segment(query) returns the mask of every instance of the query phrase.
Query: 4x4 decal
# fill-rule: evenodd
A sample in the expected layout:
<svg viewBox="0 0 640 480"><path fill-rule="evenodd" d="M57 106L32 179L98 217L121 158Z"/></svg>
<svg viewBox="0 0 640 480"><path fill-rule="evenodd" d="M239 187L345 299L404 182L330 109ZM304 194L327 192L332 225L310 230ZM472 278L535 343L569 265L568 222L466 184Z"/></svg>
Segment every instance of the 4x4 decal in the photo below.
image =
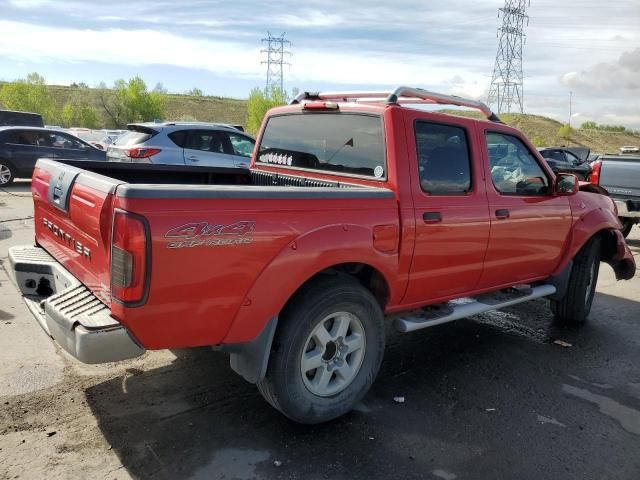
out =
<svg viewBox="0 0 640 480"><path fill-rule="evenodd" d="M203 246L240 245L252 243L253 238L250 234L254 231L255 225L255 221L239 221L229 225L213 224L206 222L194 222L188 223L171 228L165 235L167 241L167 248L189 248Z"/></svg>

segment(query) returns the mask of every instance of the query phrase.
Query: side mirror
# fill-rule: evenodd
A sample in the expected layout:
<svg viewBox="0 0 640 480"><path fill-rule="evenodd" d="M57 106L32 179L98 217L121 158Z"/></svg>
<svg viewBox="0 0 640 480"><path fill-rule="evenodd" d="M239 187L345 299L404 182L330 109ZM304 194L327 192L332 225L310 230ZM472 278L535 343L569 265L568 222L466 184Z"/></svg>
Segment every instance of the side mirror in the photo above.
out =
<svg viewBox="0 0 640 480"><path fill-rule="evenodd" d="M563 173L559 173L556 177L554 185L554 193L559 196L568 196L573 195L577 193L579 189L579 182L576 176L572 174Z"/></svg>

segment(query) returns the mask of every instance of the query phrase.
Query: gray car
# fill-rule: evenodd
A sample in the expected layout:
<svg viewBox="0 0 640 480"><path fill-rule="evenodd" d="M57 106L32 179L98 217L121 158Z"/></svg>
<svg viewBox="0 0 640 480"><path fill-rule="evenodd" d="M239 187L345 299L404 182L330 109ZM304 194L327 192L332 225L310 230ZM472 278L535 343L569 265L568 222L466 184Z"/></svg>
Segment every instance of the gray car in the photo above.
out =
<svg viewBox="0 0 640 480"><path fill-rule="evenodd" d="M165 123L145 123L128 125L128 132L119 137L107 150L107 161L146 163L176 165L211 166L233 168L248 168L255 143L255 139L246 134L237 127L224 124L173 122Z"/></svg>

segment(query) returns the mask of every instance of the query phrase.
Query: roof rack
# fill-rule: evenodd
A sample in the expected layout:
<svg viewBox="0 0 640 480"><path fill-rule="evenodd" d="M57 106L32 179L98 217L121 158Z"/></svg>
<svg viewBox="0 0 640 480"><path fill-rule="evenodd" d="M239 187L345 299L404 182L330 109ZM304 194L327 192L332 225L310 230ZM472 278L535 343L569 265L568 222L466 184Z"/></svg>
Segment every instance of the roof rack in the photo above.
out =
<svg viewBox="0 0 640 480"><path fill-rule="evenodd" d="M453 95L447 95L418 88L406 87L397 87L393 92L385 91L353 92L304 92L298 95L290 104L297 104L306 100L329 100L349 102L381 103L394 104L430 104L451 105L476 109L482 112L488 120L495 122L502 123L498 116L485 104L479 101L464 98Z"/></svg>

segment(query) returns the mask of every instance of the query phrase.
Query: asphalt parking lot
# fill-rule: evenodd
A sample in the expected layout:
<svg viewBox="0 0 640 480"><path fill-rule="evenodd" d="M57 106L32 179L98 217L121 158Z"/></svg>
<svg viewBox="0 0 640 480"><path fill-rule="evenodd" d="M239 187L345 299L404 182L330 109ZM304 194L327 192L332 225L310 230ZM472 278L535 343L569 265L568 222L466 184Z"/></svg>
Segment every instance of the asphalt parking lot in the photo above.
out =
<svg viewBox="0 0 640 480"><path fill-rule="evenodd" d="M133 361L94 366L79 364L56 347L35 322L6 273L8 247L31 242L33 235L32 210L28 181L0 191L0 343L0 478L319 479L628 479L640 479L640 272L629 282L615 282L611 268L603 264L590 322L580 330L555 328L545 299L406 335L390 332L383 368L372 390L354 412L329 424L310 427L290 422L265 403L255 388L229 370L227 357L208 349L150 352ZM628 241L640 266L640 228L635 228Z"/></svg>

